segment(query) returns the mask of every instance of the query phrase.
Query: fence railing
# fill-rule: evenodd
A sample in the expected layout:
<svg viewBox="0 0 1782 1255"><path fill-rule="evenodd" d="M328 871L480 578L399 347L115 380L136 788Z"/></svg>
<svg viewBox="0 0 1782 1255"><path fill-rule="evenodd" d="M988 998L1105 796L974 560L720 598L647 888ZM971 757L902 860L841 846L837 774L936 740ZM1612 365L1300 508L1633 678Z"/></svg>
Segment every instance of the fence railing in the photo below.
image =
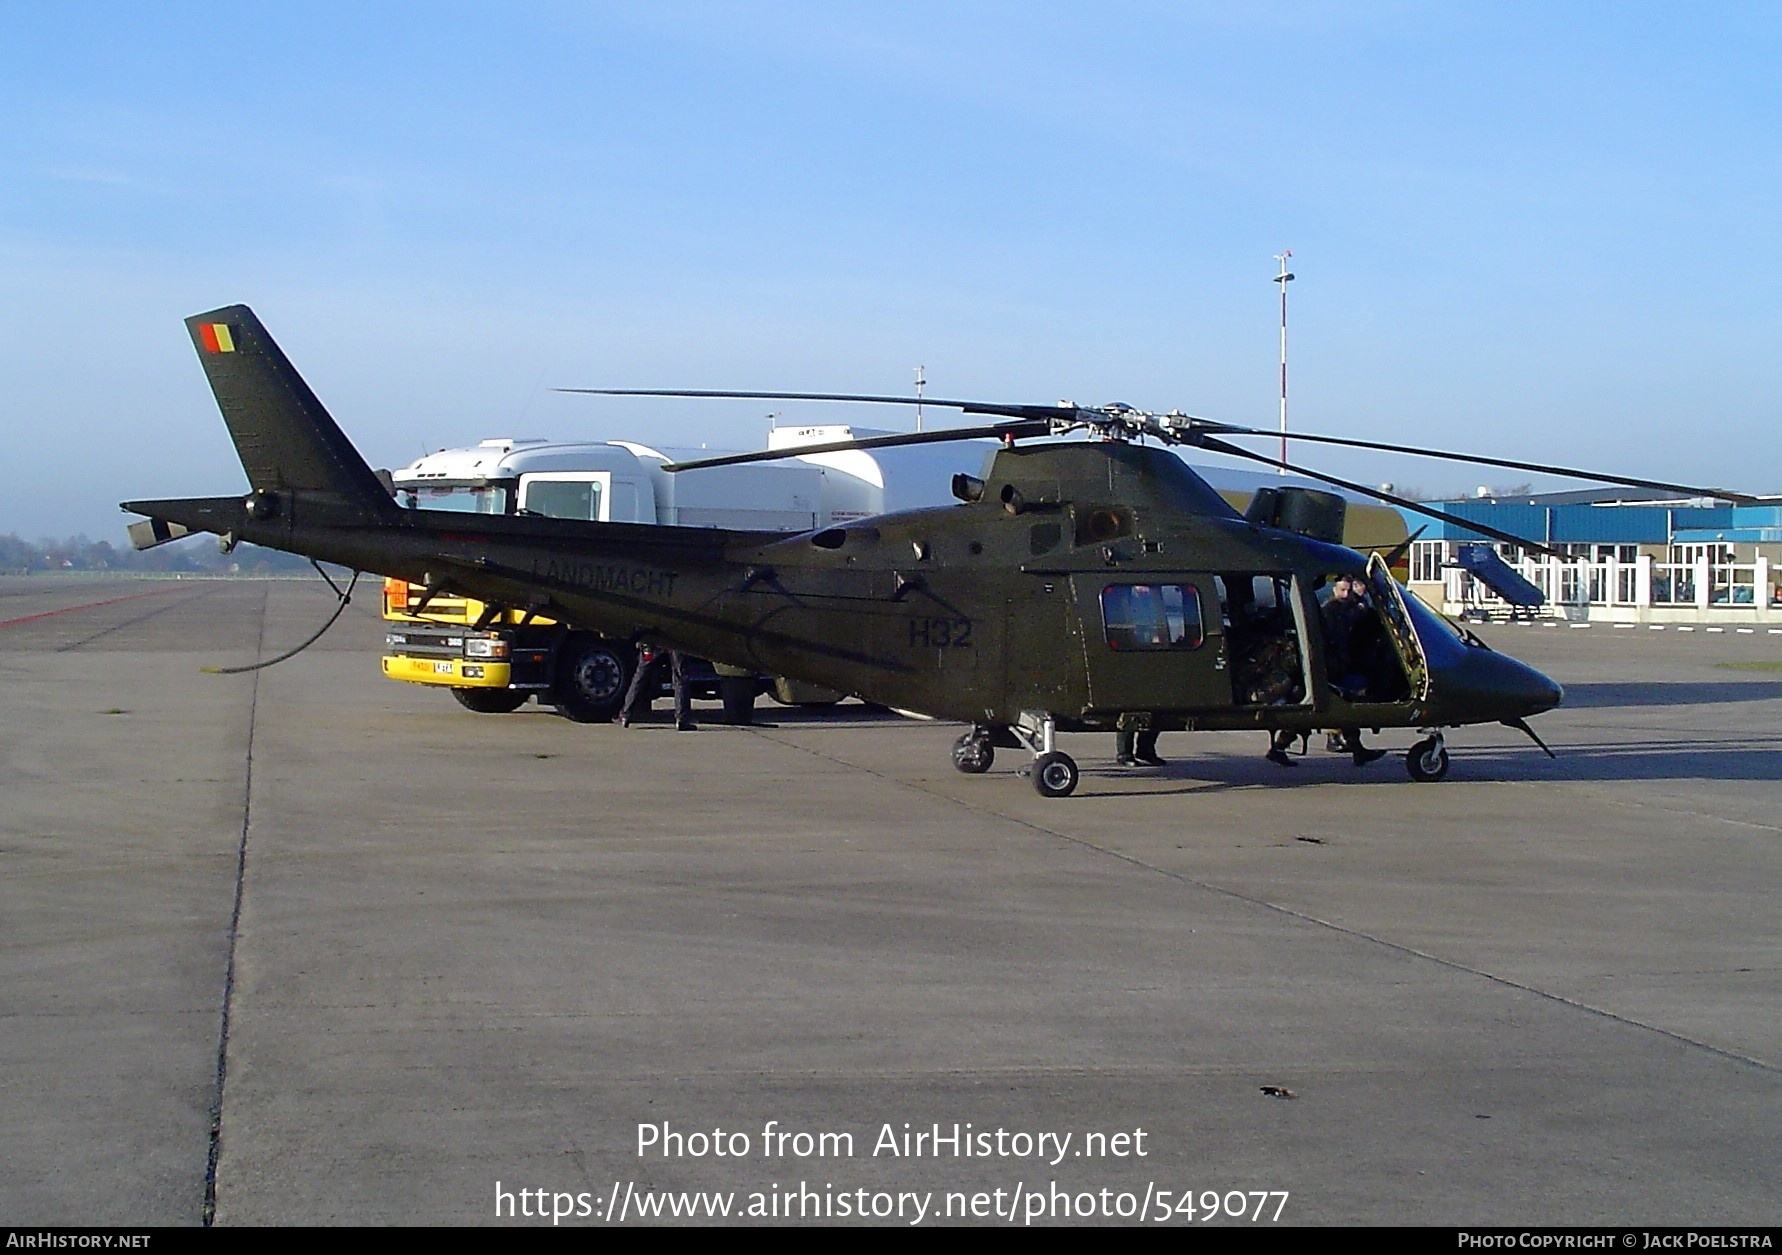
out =
<svg viewBox="0 0 1782 1255"><path fill-rule="evenodd" d="M1542 593L1550 607L1621 607L1695 608L1781 606L1782 591L1772 587L1774 569L1765 558L1752 563L1717 563L1702 559L1688 563L1662 563L1643 555L1634 561L1604 560L1523 559L1510 565ZM1444 592L1448 603L1490 609L1504 608L1507 604L1468 571L1451 566L1444 569Z"/></svg>

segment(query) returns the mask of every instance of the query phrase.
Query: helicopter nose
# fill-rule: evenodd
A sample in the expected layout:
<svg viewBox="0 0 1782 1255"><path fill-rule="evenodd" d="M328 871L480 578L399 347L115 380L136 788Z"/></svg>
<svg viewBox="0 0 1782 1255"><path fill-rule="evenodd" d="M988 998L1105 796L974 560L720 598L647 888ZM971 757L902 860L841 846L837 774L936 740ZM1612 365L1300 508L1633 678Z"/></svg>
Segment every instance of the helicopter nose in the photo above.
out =
<svg viewBox="0 0 1782 1255"><path fill-rule="evenodd" d="M1563 687L1540 671L1525 664L1516 663L1524 677L1524 686L1521 692L1521 699L1527 703L1527 714L1538 714L1561 705L1564 699Z"/></svg>
<svg viewBox="0 0 1782 1255"><path fill-rule="evenodd" d="M1550 710L1562 703L1564 694L1559 684L1538 670L1503 654L1475 649L1458 661L1448 673L1439 677L1437 691L1447 698L1446 703L1464 722L1495 721L1523 718Z"/></svg>

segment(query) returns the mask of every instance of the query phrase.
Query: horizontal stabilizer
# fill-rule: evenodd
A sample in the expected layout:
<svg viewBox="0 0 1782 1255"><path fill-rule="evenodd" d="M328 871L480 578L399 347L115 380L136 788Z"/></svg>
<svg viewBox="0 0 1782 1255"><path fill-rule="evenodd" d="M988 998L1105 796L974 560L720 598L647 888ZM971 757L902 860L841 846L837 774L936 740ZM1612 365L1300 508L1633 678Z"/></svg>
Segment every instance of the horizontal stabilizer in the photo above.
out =
<svg viewBox="0 0 1782 1255"><path fill-rule="evenodd" d="M240 531L248 520L244 499L238 495L232 497L167 499L119 503L124 511L145 516L145 521L130 524L128 528L133 546L138 549L148 548L195 533L222 534Z"/></svg>
<svg viewBox="0 0 1782 1255"><path fill-rule="evenodd" d="M182 525L156 518L152 518L129 524L127 529L133 548L138 551L147 550L191 534L191 530Z"/></svg>

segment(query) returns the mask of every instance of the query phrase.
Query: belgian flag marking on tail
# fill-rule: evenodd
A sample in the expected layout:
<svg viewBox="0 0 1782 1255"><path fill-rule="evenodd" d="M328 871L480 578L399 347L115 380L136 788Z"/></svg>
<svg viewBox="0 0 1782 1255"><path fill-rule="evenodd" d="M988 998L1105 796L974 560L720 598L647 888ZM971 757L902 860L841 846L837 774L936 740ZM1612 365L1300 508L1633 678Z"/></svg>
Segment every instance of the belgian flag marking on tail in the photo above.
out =
<svg viewBox="0 0 1782 1255"><path fill-rule="evenodd" d="M222 323L204 323L199 326L202 343L208 353L235 352L235 344L229 325Z"/></svg>

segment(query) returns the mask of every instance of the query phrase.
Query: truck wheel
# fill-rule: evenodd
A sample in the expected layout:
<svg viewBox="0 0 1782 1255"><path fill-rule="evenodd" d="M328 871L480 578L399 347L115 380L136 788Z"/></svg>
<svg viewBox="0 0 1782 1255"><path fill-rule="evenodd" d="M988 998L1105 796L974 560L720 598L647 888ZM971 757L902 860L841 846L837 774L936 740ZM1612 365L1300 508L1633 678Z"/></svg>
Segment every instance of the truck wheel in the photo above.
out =
<svg viewBox="0 0 1782 1255"><path fill-rule="evenodd" d="M584 723L609 722L619 713L634 666L625 656L629 651L597 637L577 636L570 639L560 648L556 678L551 697L560 714L573 721Z"/></svg>
<svg viewBox="0 0 1782 1255"><path fill-rule="evenodd" d="M465 708L476 713L489 714L509 713L517 709L527 700L528 694L505 689L464 687L451 689L452 695Z"/></svg>

